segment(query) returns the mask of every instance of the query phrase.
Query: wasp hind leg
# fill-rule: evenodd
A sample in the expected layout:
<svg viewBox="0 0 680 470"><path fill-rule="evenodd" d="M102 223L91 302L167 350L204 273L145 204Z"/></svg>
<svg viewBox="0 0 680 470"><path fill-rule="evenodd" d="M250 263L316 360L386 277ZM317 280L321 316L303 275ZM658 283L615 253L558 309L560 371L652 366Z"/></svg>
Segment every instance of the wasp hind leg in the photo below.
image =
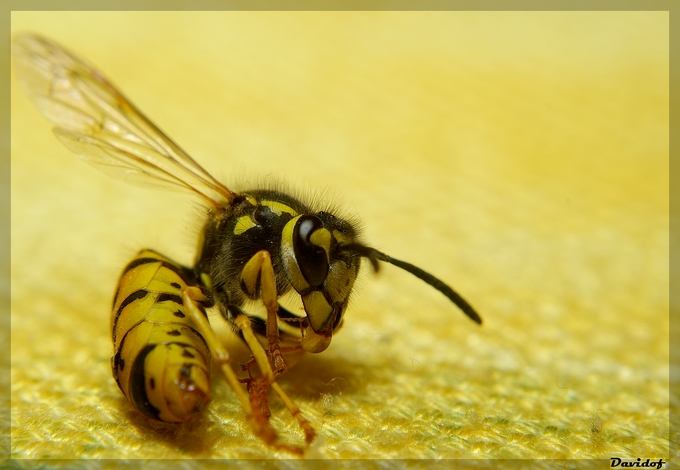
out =
<svg viewBox="0 0 680 470"><path fill-rule="evenodd" d="M180 293L186 311L203 337L213 358L217 361L227 381L238 397L247 419L254 433L269 446L300 455L305 451L302 447L284 444L277 442L277 433L271 426L266 416L262 414L259 407L253 407L248 395L244 390L236 374L231 365L231 359L229 354L222 344L218 340L208 322L206 317L201 311L197 303L207 299L199 287L187 287ZM276 391L278 386L273 387Z"/></svg>

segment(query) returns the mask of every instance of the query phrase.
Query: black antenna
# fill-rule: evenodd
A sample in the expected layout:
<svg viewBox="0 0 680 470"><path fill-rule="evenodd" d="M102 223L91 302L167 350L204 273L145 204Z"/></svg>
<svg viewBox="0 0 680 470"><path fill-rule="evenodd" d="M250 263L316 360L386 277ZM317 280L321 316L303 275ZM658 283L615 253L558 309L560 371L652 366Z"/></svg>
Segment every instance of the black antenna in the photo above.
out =
<svg viewBox="0 0 680 470"><path fill-rule="evenodd" d="M433 275L412 264L393 258L375 249L358 244L349 244L341 248L342 251L351 251L369 259L375 271L379 271L379 266L378 261L386 262L396 266L412 274L438 290L450 300L472 320L478 324L482 325L482 319L472 306L448 285Z"/></svg>

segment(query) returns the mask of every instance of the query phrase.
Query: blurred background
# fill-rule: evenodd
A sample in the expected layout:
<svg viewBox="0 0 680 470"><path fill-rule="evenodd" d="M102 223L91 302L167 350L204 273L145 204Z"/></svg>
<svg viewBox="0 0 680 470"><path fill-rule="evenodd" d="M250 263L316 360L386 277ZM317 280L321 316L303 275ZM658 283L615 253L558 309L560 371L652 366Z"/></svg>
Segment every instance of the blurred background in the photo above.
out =
<svg viewBox="0 0 680 470"><path fill-rule="evenodd" d="M442 277L477 308L485 322L478 328L433 288L389 265L376 275L365 267L342 328L326 353L307 357L280 382L320 434L307 456L321 458L668 458L668 12L12 12L12 32L33 31L56 41L99 68L153 121L209 171L232 189L243 190L275 181L311 200L335 202L341 213L360 218L365 242ZM135 187L98 172L62 147L12 76L12 456L16 458L263 458L277 456L253 436L228 385L216 374L213 401L204 415L180 427L156 423L138 414L119 391L110 374L110 304L120 270L139 249L149 246L187 265L192 262L203 215L202 206L184 195ZM272 422L287 442L301 443L300 433L276 397L271 397Z"/></svg>

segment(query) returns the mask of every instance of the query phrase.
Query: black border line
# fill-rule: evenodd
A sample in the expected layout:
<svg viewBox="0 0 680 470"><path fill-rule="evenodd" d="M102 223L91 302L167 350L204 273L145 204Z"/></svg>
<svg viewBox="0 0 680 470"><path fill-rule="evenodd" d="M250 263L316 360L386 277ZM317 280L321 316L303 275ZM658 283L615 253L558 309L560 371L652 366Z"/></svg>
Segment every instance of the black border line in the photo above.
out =
<svg viewBox="0 0 680 470"><path fill-rule="evenodd" d="M48 460L44 461L10 460L10 409L10 329L10 193L10 31L12 11L207 11L215 10L286 11L316 10L321 11L343 10L348 11L437 11L494 11L669 11L669 148L670 192L669 196L670 288L670 371L669 462L680 461L678 445L680 438L680 299L680 261L678 257L680 218L680 176L677 147L680 136L678 113L680 106L680 61L677 53L680 42L680 3L673 0L435 0L225 0L100 0L1 0L0 5L0 40L2 55L0 63L0 111L1 151L0 162L0 279L0 467L5 468L105 468L113 465L131 468L167 468L175 463L187 468L188 461L158 460L118 461ZM502 462L503 467L590 468L609 468L609 459L584 460L547 460L541 461L519 460L457 460L453 462L400 460L362 461L361 468L419 468L452 464L488 468L496 467ZM296 461L297 468L345 468L349 461L308 461ZM198 467L242 463L242 461L196 461ZM266 461L252 461L253 465L262 466Z"/></svg>

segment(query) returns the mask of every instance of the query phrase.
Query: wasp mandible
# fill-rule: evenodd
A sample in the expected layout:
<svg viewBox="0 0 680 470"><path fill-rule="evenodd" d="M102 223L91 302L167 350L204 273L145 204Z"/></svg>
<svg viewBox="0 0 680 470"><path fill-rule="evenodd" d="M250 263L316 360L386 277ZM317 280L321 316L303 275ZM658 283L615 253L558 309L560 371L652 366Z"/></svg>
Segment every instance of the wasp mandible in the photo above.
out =
<svg viewBox="0 0 680 470"><path fill-rule="evenodd" d="M66 147L105 173L136 183L180 189L198 196L208 208L194 265L186 268L152 250L143 250L124 268L114 296L111 325L114 353L111 363L114 378L124 395L145 415L167 422L184 422L206 406L210 400L209 361L212 356L240 401L252 429L267 445L300 454L304 447L280 443L268 420L267 391L274 388L304 433L307 446L314 440L315 430L275 381L287 372L287 358L302 352L318 353L327 349L336 330L340 327L363 258L377 271L382 261L409 272L441 292L479 325L482 319L464 299L440 279L411 264L389 256L361 242L353 222L332 213L328 208L314 206L272 187L235 193L219 182L131 104L102 73L52 41L36 35L24 34L15 37L12 49L19 82L41 112L55 125L54 134ZM249 377L239 379L229 354L217 338L207 319L206 309L215 307L250 349L251 359L244 367ZM304 313L291 312L278 303L282 295L293 291L301 298ZM261 301L267 313L261 317L244 309L247 301Z"/></svg>

